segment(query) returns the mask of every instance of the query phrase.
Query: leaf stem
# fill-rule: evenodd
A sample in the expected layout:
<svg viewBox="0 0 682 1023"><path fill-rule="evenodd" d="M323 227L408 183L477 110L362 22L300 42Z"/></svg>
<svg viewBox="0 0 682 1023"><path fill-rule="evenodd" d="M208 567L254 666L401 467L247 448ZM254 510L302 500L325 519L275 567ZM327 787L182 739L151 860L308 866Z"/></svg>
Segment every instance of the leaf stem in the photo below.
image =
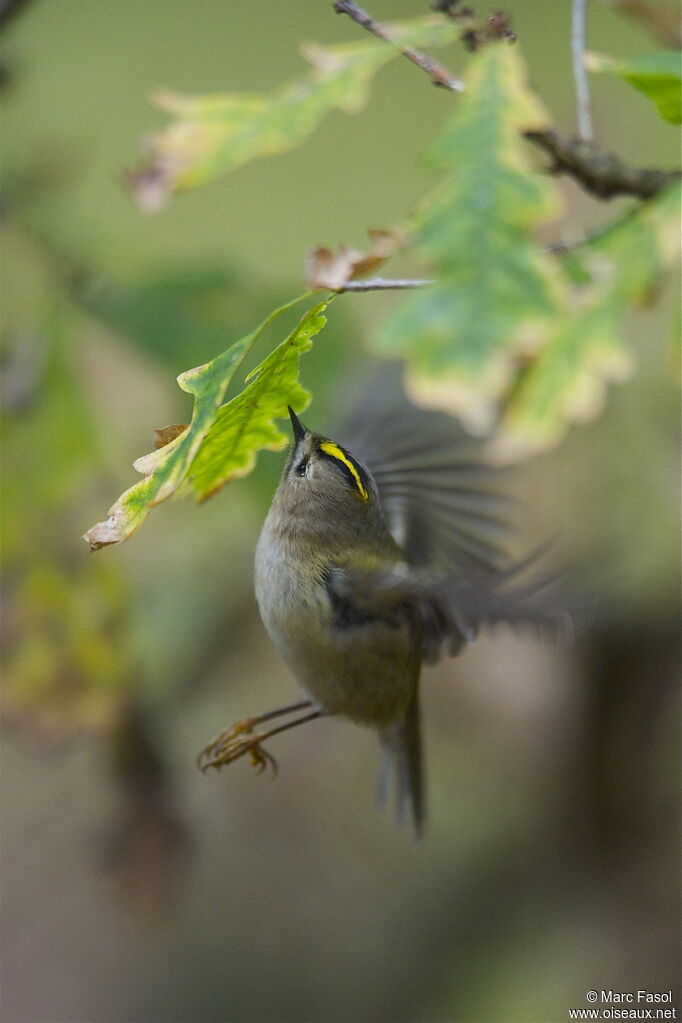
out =
<svg viewBox="0 0 682 1023"><path fill-rule="evenodd" d="M639 207L633 207L622 216L599 227L593 231L573 238L569 240L558 240L543 246L543 251L548 254L555 255L562 255L570 252L611 233L622 225L626 221L636 215ZM439 283L438 279L388 279L379 277L368 279L348 282L344 287L333 293L340 294L348 292L360 293L374 291L399 290L417 289L434 285Z"/></svg>
<svg viewBox="0 0 682 1023"><path fill-rule="evenodd" d="M388 279L377 277L372 279L353 281L349 282L343 287L339 289L339 293L352 292L364 292L384 290L405 290L426 287L435 284L437 281L430 279Z"/></svg>
<svg viewBox="0 0 682 1023"><path fill-rule="evenodd" d="M431 78L434 84L456 92L462 92L465 88L464 82L454 76L444 67L431 58L416 50L400 46L392 38L389 31L351 0L335 0L333 7L336 13L348 15L351 19L373 35L394 46L409 60L426 72Z"/></svg>
<svg viewBox="0 0 682 1023"><path fill-rule="evenodd" d="M586 45L586 19L588 0L573 0L572 7L571 40L573 72L576 92L577 124L579 140L590 143L593 139L593 128L590 96L587 71L584 64L584 56Z"/></svg>

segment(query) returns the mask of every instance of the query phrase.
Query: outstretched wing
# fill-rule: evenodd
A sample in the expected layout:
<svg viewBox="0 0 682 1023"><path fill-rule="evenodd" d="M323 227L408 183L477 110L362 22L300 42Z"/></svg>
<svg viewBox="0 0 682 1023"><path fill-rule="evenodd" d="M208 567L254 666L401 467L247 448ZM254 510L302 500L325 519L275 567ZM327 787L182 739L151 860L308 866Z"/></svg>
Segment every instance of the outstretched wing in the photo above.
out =
<svg viewBox="0 0 682 1023"><path fill-rule="evenodd" d="M485 464L481 442L469 437L454 419L444 414L417 409L406 400L398 377L389 371L376 380L354 413L352 423L340 434L349 450L364 462L376 481L388 529L405 554L405 563L369 568L350 559L334 567L327 578L331 594L356 614L390 618L402 604L409 606L421 630L423 659L431 663L446 653L454 655L486 625L527 623L559 633L571 632L571 619L546 593L552 580L546 575L524 582L541 561L540 549L523 562L511 563L505 552L505 542L511 532L511 501L495 491L503 471Z"/></svg>
<svg viewBox="0 0 682 1023"><path fill-rule="evenodd" d="M410 567L407 563L369 569L357 567L350 558L345 564L336 564L328 574L327 586L337 601L352 607L358 616L391 618L399 607L410 607L419 623L421 634L422 658L431 664L444 654L454 655L475 638L481 627L500 623L529 624L550 629L554 634L571 634L571 618L546 598L546 591L554 579L545 578L530 584L519 583L519 577L528 566L528 561L505 571L489 570L470 576L459 576Z"/></svg>
<svg viewBox="0 0 682 1023"><path fill-rule="evenodd" d="M406 401L390 380L373 392L354 414L353 423L343 434L344 445L366 465L376 482L388 529L403 550L409 563L416 566L431 566L450 572L498 569L505 566L504 541L510 531L509 516L511 502L495 492L495 477L502 472L486 465L481 454L481 444L468 436L454 419L444 414L417 409Z"/></svg>

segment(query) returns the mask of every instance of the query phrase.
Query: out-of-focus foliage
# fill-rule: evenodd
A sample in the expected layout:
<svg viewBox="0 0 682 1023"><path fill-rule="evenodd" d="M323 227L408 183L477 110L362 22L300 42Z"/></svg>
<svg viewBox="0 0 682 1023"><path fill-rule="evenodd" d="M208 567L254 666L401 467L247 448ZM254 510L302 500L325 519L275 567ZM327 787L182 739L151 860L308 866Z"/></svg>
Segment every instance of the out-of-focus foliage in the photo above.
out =
<svg viewBox="0 0 682 1023"><path fill-rule="evenodd" d="M435 150L438 163L450 170L447 179L423 203L413 221L417 254L430 258L438 277L437 285L404 300L382 326L376 348L385 355L402 355L408 363L408 389L420 404L460 414L471 427L484 432L494 423L498 401L507 391L519 358L542 344L552 316L558 314L561 292L556 264L532 238L531 230L541 222L558 217L561 207L558 190L550 180L534 172L521 132L547 126L548 116L527 86L525 68L517 46L489 45L472 59L464 95L458 99L455 115Z"/></svg>
<svg viewBox="0 0 682 1023"><path fill-rule="evenodd" d="M101 437L88 410L76 370L71 335L74 316L67 303L53 293L43 312L41 329L32 336L9 331L3 346L4 421L3 426L3 456L6 478L14 483L3 487L2 533L5 623L4 654L4 705L11 713L29 717L36 726L57 734L84 728L105 728L113 721L132 680L133 668L126 614L128 588L115 565L82 558L70 532L75 508L100 450Z"/></svg>
<svg viewBox="0 0 682 1023"><path fill-rule="evenodd" d="M418 403L458 413L473 430L488 431L498 426L493 448L501 457L518 457L558 442L571 421L589 419L602 409L606 382L624 378L631 362L620 327L629 303L643 302L678 253L674 240L679 219L679 188L675 186L574 252L561 263L541 249L529 233L536 222L558 211L553 189L533 172L518 131L542 124L545 117L529 92L517 50L493 46L474 59L467 90L437 151L451 165L450 175L414 219L418 251L431 257L439 277L436 286L408 298L383 325L376 340L380 352L403 355L407 361L406 386Z"/></svg>
<svg viewBox="0 0 682 1023"><path fill-rule="evenodd" d="M598 53L590 53L585 56L585 64L591 72L610 72L614 73L629 83L653 102L662 118L674 124L680 124L682 120L682 63L679 51L659 51L654 53L626 59L618 59Z"/></svg>
<svg viewBox="0 0 682 1023"><path fill-rule="evenodd" d="M374 806L376 756L371 735L332 719L282 736L278 782L253 778L247 766L207 780L193 767L196 752L223 724L295 699L293 682L259 624L252 591L253 548L282 464L282 455L265 453L253 474L200 507L170 500L137 539L93 558L78 536L128 484L126 466L147 444L151 425L188 419L189 398L173 384L180 371L206 362L300 289L302 253L318 244L361 246L367 226L397 222L434 183L420 169L420 156L461 102L401 57L381 73L369 108L353 120L334 112L299 149L182 196L157 218L141 218L116 178L134 138L150 123L145 91L157 81L197 94L228 88L258 90L296 77L295 49L300 39L369 39L326 3L234 0L228 4L70 1L22 3L3 42L4 160L15 181L31 170L31 193L5 188L0 215L16 228L5 242L4 329L3 709L9 722L2 739L3 1017L7 1022L125 1020L289 1020L506 1023L564 1019L596 982L668 991L679 974L679 806L679 583L678 366L668 350L670 298L653 222L618 221L585 249L558 256L572 293L592 302L609 281L618 250L618 277L639 295L620 304L627 321L617 348L631 348L637 372L612 393L603 415L505 476L524 509L524 538L560 533L575 571L565 583L589 602L587 631L562 650L501 631L423 677L431 820L420 847ZM315 397L305 421L321 431L348 411L369 357L359 347L400 299L396 294L352 295L336 299L323 337L301 364L301 380ZM570 0L509 0L509 9L537 93L549 104L557 130L571 132L575 109L570 64ZM613 75L591 79L598 145L628 161L666 168L677 160L674 130ZM542 231L545 241L571 241L621 214L560 179L568 215ZM589 5L589 38L594 48L626 57L646 49L639 27L597 2ZM366 0L376 18L411 17L415 0ZM53 272L24 293L37 261L36 231L48 244ZM446 61L458 75L466 56L455 46ZM265 336L248 361L248 369L270 350ZM78 739L49 743L40 728ZM189 837L184 847L175 822L179 813ZM47 352L62 352L54 378ZM38 195L35 186L48 175L54 186ZM416 272L401 258L397 277Z"/></svg>
<svg viewBox="0 0 682 1023"><path fill-rule="evenodd" d="M210 362L181 374L178 378L179 387L194 397L192 420L187 427L169 428L159 431L162 443L158 450L136 460L135 467L145 478L125 492L110 510L107 519L93 526L83 537L95 549L125 540L139 528L151 508L183 489L202 499L209 497L232 478L246 475L253 469L259 449L282 450L288 437L275 426L273 419L284 414L287 404L302 412L311 397L298 381L299 356L310 349L313 337L324 327L326 320L322 314L328 302L321 302L306 312L290 335L258 366L247 375L245 390L223 406L223 398L235 373L265 330L300 299L296 299L277 309L253 331Z"/></svg>
<svg viewBox="0 0 682 1023"><path fill-rule="evenodd" d="M379 68L399 54L398 46L429 46L446 44L456 39L459 31L456 25L442 18L430 17L403 23L392 23L388 30L395 47L383 41L366 41L330 47L310 45L303 48L303 54L313 68L305 79L282 86L271 94L221 94L193 97L184 96L168 91L158 92L153 96L155 104L173 116L171 124L148 140L146 162L128 176L137 204L146 212L156 212L164 206L171 195L200 185L257 157L281 153L301 143L331 110L338 108L348 113L358 112L366 103L371 79Z"/></svg>
<svg viewBox="0 0 682 1023"><path fill-rule="evenodd" d="M263 317L268 308L280 303L264 288L260 292L232 267L214 265L158 270L139 279L122 281L99 278L87 279L75 287L75 296L81 306L121 337L130 339L134 346L178 374L194 356L197 361L209 358L223 347L226 336L242 337L251 331L254 317L262 306Z"/></svg>
<svg viewBox="0 0 682 1023"><path fill-rule="evenodd" d="M523 132L549 127L549 117L528 86L526 70L516 47L485 46L471 61L464 96L458 97L455 115L435 150L436 164L449 169L448 177L419 207L409 223L417 256L429 259L438 277L436 285L403 301L380 329L374 345L380 353L406 359L406 386L417 403L459 414L473 431L484 433L499 427L496 450L516 457L559 441L570 421L595 415L602 406L606 382L624 377L631 363L618 330L625 303L636 301L654 284L652 277L665 265L668 246L660 247L656 222L676 215L667 199L635 224L627 217L630 235L651 259L637 260L620 270L622 232L610 230L605 241L577 256L572 266L583 265L584 275L579 284L533 238L533 229L561 212L557 187L537 174L522 140ZM166 97L164 104L180 118L153 140L151 163L133 176L139 200L155 209L173 192L198 184L251 158L294 146L336 104L352 110L365 103L369 80L376 69L399 51L380 40L336 47L308 49L314 70L305 82L285 87L271 97L230 95L199 98ZM593 70L615 70L653 98L667 119L676 120L680 74L678 54L665 53L621 62L590 55ZM326 248L313 253L313 284L338 288L371 265L346 246L334 259ZM383 27L396 43L413 46L449 42L458 34L453 20L428 19ZM622 274L634 275L633 287L623 287ZM590 260L590 251L603 255L601 267Z"/></svg>
<svg viewBox="0 0 682 1023"><path fill-rule="evenodd" d="M486 45L470 60L464 94L434 151L435 163L449 172L440 186L423 200L407 225L417 257L429 260L437 276L435 284L406 298L381 326L374 344L380 354L406 360L406 387L417 404L458 414L473 432L496 435L492 447L500 458L518 458L558 442L571 421L589 419L601 410L607 382L625 377L631 363L619 329L627 304L641 302L675 254L667 239L678 218L678 188L668 191L562 261L546 251L532 235L536 227L559 216L562 206L557 185L537 172L522 134L549 127L549 116L531 90L518 46ZM127 491L85 538L95 549L127 538L139 527L149 509L182 488L203 500L232 478L250 473L259 448L279 449L286 441L271 420L289 403L296 407L304 392L293 393L299 349L287 347L296 333L268 358L292 357L284 387L266 359L242 395L220 408L227 387L238 366L277 312L265 323L210 363L179 376L180 387L197 397L190 429L162 434L163 449L134 463L146 478ZM144 193L162 188L164 199L174 190L202 182L251 158L294 145L342 95L353 110L365 98L370 74L398 50L382 41L315 50L315 70L307 84L287 87L272 99L233 96L174 101L173 110L199 118L206 131L198 133L184 120L157 137L153 162L135 178ZM309 259L309 278L316 287L342 288L347 281L380 265L391 253L402 232L377 232L369 255L343 246L338 255L319 247ZM392 39L407 44L451 40L454 22L428 20L386 28ZM243 415L256 391L268 400L265 419L244 429ZM299 339L309 345L305 317ZM315 321L322 307L307 314Z"/></svg>
<svg viewBox="0 0 682 1023"><path fill-rule="evenodd" d="M607 382L624 379L632 369L631 351L624 332L624 322L630 308L650 301L665 269L676 261L679 247L680 191L676 184L643 206L635 209L563 258L566 274L573 279L566 306L541 349L520 372L505 409L502 428L494 442L495 449L508 458L556 443L563 436L568 421L591 419L602 409Z"/></svg>

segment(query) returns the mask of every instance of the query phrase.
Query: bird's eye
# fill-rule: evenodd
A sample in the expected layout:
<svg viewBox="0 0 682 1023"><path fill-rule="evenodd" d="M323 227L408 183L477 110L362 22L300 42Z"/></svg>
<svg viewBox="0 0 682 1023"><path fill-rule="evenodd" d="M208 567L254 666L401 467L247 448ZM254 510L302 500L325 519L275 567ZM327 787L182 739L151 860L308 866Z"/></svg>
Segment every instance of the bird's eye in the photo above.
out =
<svg viewBox="0 0 682 1023"><path fill-rule="evenodd" d="M298 477L305 477L309 461L308 457L306 456L299 461L295 468L295 472Z"/></svg>

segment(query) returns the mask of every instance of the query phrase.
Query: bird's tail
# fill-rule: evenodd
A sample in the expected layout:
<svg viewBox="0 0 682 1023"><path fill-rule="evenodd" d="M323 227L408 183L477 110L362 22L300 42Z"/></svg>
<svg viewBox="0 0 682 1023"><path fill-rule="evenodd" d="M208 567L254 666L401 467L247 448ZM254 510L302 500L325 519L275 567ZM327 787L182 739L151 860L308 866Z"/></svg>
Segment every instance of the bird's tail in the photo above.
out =
<svg viewBox="0 0 682 1023"><path fill-rule="evenodd" d="M383 729L380 734L383 753L379 782L379 803L385 806L391 786L395 786L397 799L397 817L400 824L404 821L406 810L409 807L417 836L421 835L424 819L424 785L421 748L421 737L418 693L416 689L404 719Z"/></svg>

